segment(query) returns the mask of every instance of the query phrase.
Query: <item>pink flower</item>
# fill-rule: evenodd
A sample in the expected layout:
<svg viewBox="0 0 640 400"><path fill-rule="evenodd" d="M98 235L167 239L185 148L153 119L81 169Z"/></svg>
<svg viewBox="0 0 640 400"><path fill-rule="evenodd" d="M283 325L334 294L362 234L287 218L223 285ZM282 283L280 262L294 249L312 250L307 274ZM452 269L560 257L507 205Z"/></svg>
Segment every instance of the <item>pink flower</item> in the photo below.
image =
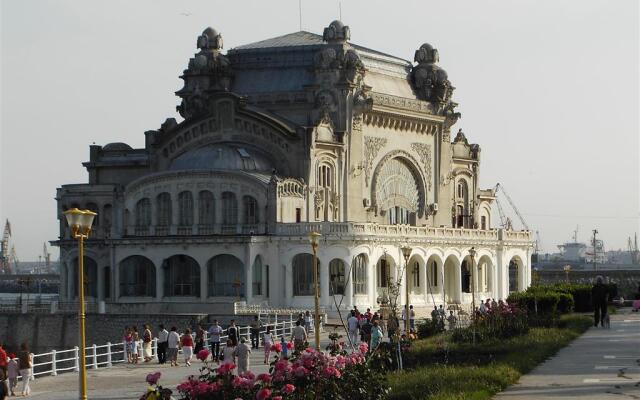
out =
<svg viewBox="0 0 640 400"><path fill-rule="evenodd" d="M287 384L282 388L282 392L286 394L290 394L294 392L295 390L295 386L291 384Z"/></svg>
<svg viewBox="0 0 640 400"><path fill-rule="evenodd" d="M209 352L207 349L203 349L198 352L196 358L204 362L205 361L206 361L209 356L210 353Z"/></svg>
<svg viewBox="0 0 640 400"><path fill-rule="evenodd" d="M150 384L151 385L156 385L161 376L161 372L156 372L152 374L148 374L146 377L146 382Z"/></svg>
<svg viewBox="0 0 640 400"><path fill-rule="evenodd" d="M292 342L288 342L286 345L286 346L288 350L292 350L294 348L294 344Z"/></svg>
<svg viewBox="0 0 640 400"><path fill-rule="evenodd" d="M271 351L274 351L279 353L282 352L282 345L280 343L276 343L271 345Z"/></svg>
<svg viewBox="0 0 640 400"><path fill-rule="evenodd" d="M265 400L269 398L271 394L271 391L265 387L257 392L256 397L257 400Z"/></svg>
<svg viewBox="0 0 640 400"><path fill-rule="evenodd" d="M300 367L295 368L294 373L297 377L303 377L308 375L309 371L303 366L298 366Z"/></svg>
<svg viewBox="0 0 640 400"><path fill-rule="evenodd" d="M275 365L275 370L278 371L283 371L287 369L288 365L288 361L283 359L279 360L278 360Z"/></svg>
<svg viewBox="0 0 640 400"><path fill-rule="evenodd" d="M216 370L218 374L222 375L228 373L234 369L235 369L236 365L232 363L223 363Z"/></svg>
<svg viewBox="0 0 640 400"><path fill-rule="evenodd" d="M365 354L366 354L368 350L368 345L366 343L362 343L359 345L359 349L360 353Z"/></svg>
<svg viewBox="0 0 640 400"><path fill-rule="evenodd" d="M257 376L257 379L265 383L269 383L271 381L271 377L270 375L266 373L262 373Z"/></svg>

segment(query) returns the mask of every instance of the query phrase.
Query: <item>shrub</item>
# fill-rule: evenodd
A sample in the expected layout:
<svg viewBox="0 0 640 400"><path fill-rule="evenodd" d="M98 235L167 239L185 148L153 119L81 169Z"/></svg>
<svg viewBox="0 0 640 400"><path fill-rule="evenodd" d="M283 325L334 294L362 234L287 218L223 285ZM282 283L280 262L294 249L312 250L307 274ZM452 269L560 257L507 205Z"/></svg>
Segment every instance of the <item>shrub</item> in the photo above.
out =
<svg viewBox="0 0 640 400"><path fill-rule="evenodd" d="M470 343L474 341L474 335L476 342L482 342L495 339L504 339L524 334L529 331L529 326L526 311L513 306L507 306L502 308L489 310L486 314L481 314L476 317L476 321L470 327L455 329L452 335L452 341L459 343Z"/></svg>
<svg viewBox="0 0 640 400"><path fill-rule="evenodd" d="M444 321L439 318L435 320L431 319L425 319L421 322L417 324L417 333L419 338L425 338L433 336L437 334L445 331Z"/></svg>

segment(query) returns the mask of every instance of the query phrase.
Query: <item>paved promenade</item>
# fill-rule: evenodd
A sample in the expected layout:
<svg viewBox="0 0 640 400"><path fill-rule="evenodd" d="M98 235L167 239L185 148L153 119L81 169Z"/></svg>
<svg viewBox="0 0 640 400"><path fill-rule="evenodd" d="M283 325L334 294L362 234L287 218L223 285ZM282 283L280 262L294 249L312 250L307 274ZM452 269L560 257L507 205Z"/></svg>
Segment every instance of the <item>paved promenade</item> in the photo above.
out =
<svg viewBox="0 0 640 400"><path fill-rule="evenodd" d="M167 364L160 366L157 362L141 363L136 365L126 364L118 364L114 367L95 370L87 370L88 392L88 398L92 400L120 400L124 399L137 400L143 394L147 387L145 380L146 375L158 371L162 373L160 384L175 391L176 385L182 382L188 375L199 375L199 369L203 364L194 357L191 367L186 367L183 362L180 367L171 367ZM37 400L69 400L78 398L78 373L65 373L55 377L48 376L39 378L31 382L32 393L30 397ZM265 351L261 348L252 352L250 364L250 369L256 374L268 371L268 365L263 364ZM321 337L321 344L323 348L329 344L328 333L324 333ZM312 345L314 339L310 338L310 342ZM21 388L21 382L17 389ZM179 358L181 362L181 354Z"/></svg>
<svg viewBox="0 0 640 400"><path fill-rule="evenodd" d="M640 399L640 316L625 309L618 314L611 316L611 329L592 328L552 358L521 378L518 383L495 397L496 400L564 400L579 399L583 400Z"/></svg>

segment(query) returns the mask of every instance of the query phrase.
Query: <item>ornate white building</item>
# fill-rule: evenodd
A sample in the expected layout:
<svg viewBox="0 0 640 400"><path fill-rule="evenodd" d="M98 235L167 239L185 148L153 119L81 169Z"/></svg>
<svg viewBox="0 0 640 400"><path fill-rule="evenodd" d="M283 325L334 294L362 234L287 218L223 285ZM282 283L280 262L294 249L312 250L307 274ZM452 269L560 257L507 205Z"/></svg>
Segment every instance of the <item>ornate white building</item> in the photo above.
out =
<svg viewBox="0 0 640 400"><path fill-rule="evenodd" d="M307 234L313 230L322 233L319 250L321 305L329 311L333 308L333 295L344 296L343 306L374 307L385 295L388 282L400 273L405 264L399 247L407 243L414 249L408 263L410 300L419 309L434 303L471 303L471 261L468 250L475 246L476 298L505 298L511 290L522 290L530 284L532 238L529 232L495 229L490 216L494 192L478 188L481 148L470 143L460 129L451 141L450 130L460 116L451 97L454 89L444 70L438 66L438 51L425 43L415 53L414 63L350 43L350 28L335 20L319 35L303 31L234 48L223 54L221 34L208 27L197 40L198 51L182 75L184 87L176 93L183 101L177 108L184 120L167 119L159 129L145 132L145 148L134 149L123 143L90 146L89 182L62 186L57 192L61 256L61 298L71 300L77 295L77 251L61 212L71 207L88 208L98 212L93 234L86 244L87 294L115 307L136 304L149 310L217 312L240 297L250 304L260 303L278 307L310 307L313 303L312 256Z"/></svg>

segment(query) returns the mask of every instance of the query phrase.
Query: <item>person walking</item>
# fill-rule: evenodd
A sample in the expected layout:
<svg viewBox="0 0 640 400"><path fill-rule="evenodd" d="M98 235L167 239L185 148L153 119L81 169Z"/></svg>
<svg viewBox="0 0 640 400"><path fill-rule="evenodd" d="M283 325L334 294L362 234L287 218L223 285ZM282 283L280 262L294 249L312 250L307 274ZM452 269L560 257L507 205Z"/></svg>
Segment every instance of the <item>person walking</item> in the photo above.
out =
<svg viewBox="0 0 640 400"><path fill-rule="evenodd" d="M4 349L2 344L0 344L0 368L4 373L4 374L6 378L7 367L7 363L8 361L6 352Z"/></svg>
<svg viewBox="0 0 640 400"><path fill-rule="evenodd" d="M211 350L212 358L213 361L218 362L220 361L220 337L223 332L223 328L218 324L218 320L216 318L208 331Z"/></svg>
<svg viewBox="0 0 640 400"><path fill-rule="evenodd" d="M19 373L19 366L18 361L14 353L9 353L9 360L7 366L7 374L9 382L9 389L11 396L15 396L15 389L17 385Z"/></svg>
<svg viewBox="0 0 640 400"><path fill-rule="evenodd" d="M310 334L312 330L312 327L313 319L311 315L310 311L307 310L305 313L303 318L304 322L304 327L307 333Z"/></svg>
<svg viewBox="0 0 640 400"><path fill-rule="evenodd" d="M259 318L258 316L254 316L254 318L250 325L251 341L251 347L257 349L259 348L260 340L260 332L262 327L262 323Z"/></svg>
<svg viewBox="0 0 640 400"><path fill-rule="evenodd" d="M457 320L456 316L454 315L453 310L450 310L450 314L447 319L449 327L449 330L454 330L456 326Z"/></svg>
<svg viewBox="0 0 640 400"><path fill-rule="evenodd" d="M264 364L268 364L270 359L271 345L272 347L274 339L271 330L271 326L267 325L265 333L263 334L264 354Z"/></svg>
<svg viewBox="0 0 640 400"><path fill-rule="evenodd" d="M152 334L149 325L145 323L143 334L143 354L144 362L150 362L152 359Z"/></svg>
<svg viewBox="0 0 640 400"><path fill-rule="evenodd" d="M181 345L186 366L191 366L191 360L193 356L193 352L194 340L190 329L187 328L181 338Z"/></svg>
<svg viewBox="0 0 640 400"><path fill-rule="evenodd" d="M391 340L393 338L397 331L399 326L399 322L397 317L394 315L390 315L387 324L387 330L388 336Z"/></svg>
<svg viewBox="0 0 640 400"><path fill-rule="evenodd" d="M286 340L284 336L285 335L283 335L280 340L281 348L282 350L281 355L284 360L288 359L288 349Z"/></svg>
<svg viewBox="0 0 640 400"><path fill-rule="evenodd" d="M410 305L409 308L409 323L410 329L411 331L415 331L416 328L415 323L415 315L416 317L415 311L413 305Z"/></svg>
<svg viewBox="0 0 640 400"><path fill-rule="evenodd" d="M132 356L132 363L137 364L139 360L138 346L140 338L139 335L138 330L136 326L132 326L131 339L132 346L131 350Z"/></svg>
<svg viewBox="0 0 640 400"><path fill-rule="evenodd" d="M352 345L356 346L358 343L358 336L359 324L358 319L356 316L355 311L351 311L351 315L347 320L347 325L349 337L352 344Z"/></svg>
<svg viewBox="0 0 640 400"><path fill-rule="evenodd" d="M169 332L165 328L163 324L159 324L159 331L157 337L157 352L159 364L165 364L167 357L167 343Z"/></svg>
<svg viewBox="0 0 640 400"><path fill-rule="evenodd" d="M383 336L383 334L381 328L380 328L378 320L374 320L372 325L371 332L371 339L369 344L369 348L370 352L373 352L379 345L382 340Z"/></svg>
<svg viewBox="0 0 640 400"><path fill-rule="evenodd" d="M175 326L173 326L170 331L168 335L167 346L168 344L168 357L171 366L178 366L177 361L178 348L180 341L180 337Z"/></svg>
<svg viewBox="0 0 640 400"><path fill-rule="evenodd" d="M296 351L300 352L304 350L305 343L307 340L307 333L304 327L301 325L300 320L296 320L296 325L292 331L292 339L294 343L295 352Z"/></svg>
<svg viewBox="0 0 640 400"><path fill-rule="evenodd" d="M132 354L131 350L132 346L131 342L132 338L131 331L129 327L125 327L124 329L123 336L123 345L124 357L127 361L127 363L131 363L132 361Z"/></svg>
<svg viewBox="0 0 640 400"><path fill-rule="evenodd" d="M235 349L234 354L237 359L238 375L249 371L249 359L251 352L251 347L246 343L246 339L242 338L239 345Z"/></svg>
<svg viewBox="0 0 640 400"><path fill-rule="evenodd" d="M23 383L22 396L28 396L31 392L29 383L32 378L32 370L33 356L29 351L27 343L23 342L20 347L20 350L18 354L18 361L20 373Z"/></svg>
<svg viewBox="0 0 640 400"><path fill-rule="evenodd" d="M226 345L222 351L222 363L225 364L235 364L236 362L236 358L235 351L236 347L231 339L227 339ZM235 373L235 367L232 373L232 374Z"/></svg>
<svg viewBox="0 0 640 400"><path fill-rule="evenodd" d="M228 338L232 341L234 347L238 345L239 339L239 330L235 323L235 322L234 318L230 321L230 325L227 329L227 334Z"/></svg>
<svg viewBox="0 0 640 400"><path fill-rule="evenodd" d="M196 330L195 339L195 343L194 354L198 354L204 347L205 337L205 331L202 325L203 324L198 324L198 326Z"/></svg>
<svg viewBox="0 0 640 400"><path fill-rule="evenodd" d="M604 283L604 278L599 275L596 278L596 282L591 291L592 303L594 307L594 326L597 327L599 323L603 328L605 325L605 319L607 315L607 305L609 298L608 288Z"/></svg>

